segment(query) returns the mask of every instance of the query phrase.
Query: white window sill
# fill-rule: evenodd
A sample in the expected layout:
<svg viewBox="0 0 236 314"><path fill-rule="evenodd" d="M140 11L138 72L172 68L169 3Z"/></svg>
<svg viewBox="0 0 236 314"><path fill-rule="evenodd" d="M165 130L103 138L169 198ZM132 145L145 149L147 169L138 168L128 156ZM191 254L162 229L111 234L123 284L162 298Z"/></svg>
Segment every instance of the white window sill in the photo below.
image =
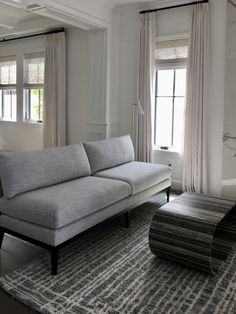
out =
<svg viewBox="0 0 236 314"><path fill-rule="evenodd" d="M15 120L10 120L0 119L0 123L17 123L17 121Z"/></svg>
<svg viewBox="0 0 236 314"><path fill-rule="evenodd" d="M181 158L181 154L179 150L175 148L171 147L170 147L167 149L162 149L158 146L154 146L154 151L156 152L160 152L165 154L165 153L174 155L178 158Z"/></svg>
<svg viewBox="0 0 236 314"><path fill-rule="evenodd" d="M41 125L39 126L43 125L43 122L39 122L34 120L24 120L23 123L26 124L37 125Z"/></svg>

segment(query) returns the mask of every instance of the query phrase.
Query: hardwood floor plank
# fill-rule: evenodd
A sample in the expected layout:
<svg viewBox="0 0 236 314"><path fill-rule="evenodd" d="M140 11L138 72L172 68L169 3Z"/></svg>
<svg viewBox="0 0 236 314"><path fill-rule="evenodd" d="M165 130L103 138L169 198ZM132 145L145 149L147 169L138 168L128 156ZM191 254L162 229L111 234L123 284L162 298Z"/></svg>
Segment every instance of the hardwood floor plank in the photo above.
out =
<svg viewBox="0 0 236 314"><path fill-rule="evenodd" d="M38 313L33 311L32 310L23 304L14 299L2 290L0 290L0 313L5 314L20 314L31 313L36 313L34 314Z"/></svg>
<svg viewBox="0 0 236 314"><path fill-rule="evenodd" d="M11 272L29 262L36 257L42 254L45 250L21 240L5 234L2 247L0 251L0 276ZM37 313L26 306L22 303L13 298L2 290L0 288L0 314L14 314Z"/></svg>

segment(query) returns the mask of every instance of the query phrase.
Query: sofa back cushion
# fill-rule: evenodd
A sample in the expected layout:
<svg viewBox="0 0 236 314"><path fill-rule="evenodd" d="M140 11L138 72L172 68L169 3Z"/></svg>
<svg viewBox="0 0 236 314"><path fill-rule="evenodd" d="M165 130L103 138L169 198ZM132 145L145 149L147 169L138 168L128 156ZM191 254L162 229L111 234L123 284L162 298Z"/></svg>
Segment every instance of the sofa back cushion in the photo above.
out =
<svg viewBox="0 0 236 314"><path fill-rule="evenodd" d="M11 198L18 194L39 188L49 186L80 177L90 175L91 171L86 153L82 144L77 144L63 147L53 148L35 151L11 153L7 152L0 153L0 174L4 196L7 198Z"/></svg>
<svg viewBox="0 0 236 314"><path fill-rule="evenodd" d="M129 162L134 160L134 150L133 145L131 139L129 135L125 135L125 136L114 138L108 140L104 140L93 142L85 142L84 145L89 160L92 173L105 169L117 166L118 165Z"/></svg>

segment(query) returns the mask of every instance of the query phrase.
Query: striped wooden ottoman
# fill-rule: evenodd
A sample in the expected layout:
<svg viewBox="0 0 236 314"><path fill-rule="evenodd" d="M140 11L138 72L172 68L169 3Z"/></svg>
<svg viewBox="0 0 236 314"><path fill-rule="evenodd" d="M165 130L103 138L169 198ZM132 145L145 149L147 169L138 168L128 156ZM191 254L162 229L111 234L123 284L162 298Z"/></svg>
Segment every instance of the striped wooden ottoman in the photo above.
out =
<svg viewBox="0 0 236 314"><path fill-rule="evenodd" d="M150 229L149 238L150 249L155 255L175 261L200 270L214 274L218 271L220 265L226 258L236 240L236 202L194 193L186 192L178 197L173 201L166 204L157 210L153 218Z"/></svg>

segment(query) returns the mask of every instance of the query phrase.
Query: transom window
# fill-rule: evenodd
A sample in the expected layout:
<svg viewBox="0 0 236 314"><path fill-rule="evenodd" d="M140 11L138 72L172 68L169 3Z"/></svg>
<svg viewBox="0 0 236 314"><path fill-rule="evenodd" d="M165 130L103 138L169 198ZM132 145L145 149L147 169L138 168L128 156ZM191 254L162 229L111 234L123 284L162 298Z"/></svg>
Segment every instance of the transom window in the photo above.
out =
<svg viewBox="0 0 236 314"><path fill-rule="evenodd" d="M157 43L156 56L156 80L155 103L155 119L154 123L155 127L154 134L154 144L163 149L172 149L179 150L181 146L183 134L185 100L186 78L186 60L188 51L187 40L179 39L181 40L170 40L163 42Z"/></svg>
<svg viewBox="0 0 236 314"><path fill-rule="evenodd" d="M33 54L26 54L24 57L24 119L27 121L38 122L42 122L43 118L43 104L44 100L43 96L44 90L44 55L41 53L37 53Z"/></svg>
<svg viewBox="0 0 236 314"><path fill-rule="evenodd" d="M16 94L16 56L9 56L5 57L0 57L0 118L1 120L12 121L16 121L17 117L17 113L16 109L17 105Z"/></svg>

